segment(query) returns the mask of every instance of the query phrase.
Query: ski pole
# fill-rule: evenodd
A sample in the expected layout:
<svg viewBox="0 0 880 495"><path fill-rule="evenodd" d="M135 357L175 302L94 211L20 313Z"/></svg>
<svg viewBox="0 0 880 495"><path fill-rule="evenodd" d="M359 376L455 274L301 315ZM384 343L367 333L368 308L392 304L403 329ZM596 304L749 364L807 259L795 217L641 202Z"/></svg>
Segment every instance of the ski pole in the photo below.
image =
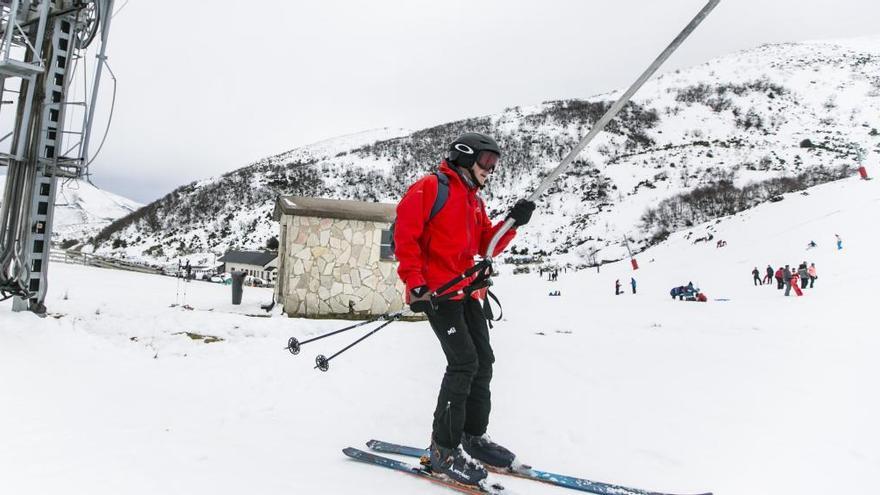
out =
<svg viewBox="0 0 880 495"><path fill-rule="evenodd" d="M312 342L366 325L384 319L396 319L403 315L404 310L391 313L386 313L365 321L337 330L300 342L295 337L291 337L286 348L294 355L299 354L302 345Z"/></svg>
<svg viewBox="0 0 880 495"><path fill-rule="evenodd" d="M546 190L560 175L564 173L577 156L606 126L623 108L631 98L684 41L702 22L722 0L710 0L690 22L666 48L639 77L632 85L606 112L593 127L563 159L561 163L546 177L528 199L532 202L536 202ZM492 258L496 247L503 235L512 227L514 222L513 218L508 218L491 240L484 257L488 259Z"/></svg>
<svg viewBox="0 0 880 495"><path fill-rule="evenodd" d="M329 370L329 361L377 332L383 328L397 320L402 314L402 312L398 312L398 314L370 332L347 346L341 350L332 355L328 358L323 355L318 355L315 360L316 364L315 368L325 372Z"/></svg>

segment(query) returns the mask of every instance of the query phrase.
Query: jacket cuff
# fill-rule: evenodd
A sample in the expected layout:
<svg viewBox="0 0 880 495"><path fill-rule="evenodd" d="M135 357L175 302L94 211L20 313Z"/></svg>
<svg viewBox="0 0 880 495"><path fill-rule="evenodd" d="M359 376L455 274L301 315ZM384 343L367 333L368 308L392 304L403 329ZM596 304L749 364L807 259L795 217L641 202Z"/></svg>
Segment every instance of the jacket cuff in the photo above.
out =
<svg viewBox="0 0 880 495"><path fill-rule="evenodd" d="M427 285L424 279L421 275L415 275L408 278L406 282L406 289L408 293L413 289L417 287Z"/></svg>

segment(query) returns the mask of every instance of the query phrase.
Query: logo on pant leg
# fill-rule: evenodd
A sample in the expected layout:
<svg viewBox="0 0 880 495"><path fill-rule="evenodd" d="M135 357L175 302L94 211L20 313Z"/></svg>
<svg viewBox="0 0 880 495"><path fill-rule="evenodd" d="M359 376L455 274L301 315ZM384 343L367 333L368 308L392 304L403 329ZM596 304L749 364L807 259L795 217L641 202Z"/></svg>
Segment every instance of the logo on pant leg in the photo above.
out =
<svg viewBox="0 0 880 495"><path fill-rule="evenodd" d="M452 335L456 333L456 330L454 326L447 330L447 334L450 335Z"/></svg>

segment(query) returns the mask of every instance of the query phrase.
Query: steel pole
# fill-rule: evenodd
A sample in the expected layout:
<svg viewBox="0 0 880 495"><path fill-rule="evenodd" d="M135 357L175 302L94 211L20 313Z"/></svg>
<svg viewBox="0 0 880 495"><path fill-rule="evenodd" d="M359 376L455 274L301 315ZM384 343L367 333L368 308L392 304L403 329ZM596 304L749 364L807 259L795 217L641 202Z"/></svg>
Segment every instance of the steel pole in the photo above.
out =
<svg viewBox="0 0 880 495"><path fill-rule="evenodd" d="M631 98L684 41L702 22L722 0L710 0L679 34L616 102L609 109L597 122L593 127L563 159L561 163L546 177L528 199L533 202L537 201L546 190L569 166L580 153L605 127L622 109ZM483 257L492 259L496 247L501 238L513 225L513 219L508 218L492 239Z"/></svg>
<svg viewBox="0 0 880 495"><path fill-rule="evenodd" d="M107 43L112 16L113 0L101 0L101 47L99 53L96 57L99 61L96 70L93 83L91 99L86 120L83 131L83 142L80 157L84 166L89 163L89 159L88 155L91 132L97 101L99 87L103 68L107 59L106 54Z"/></svg>

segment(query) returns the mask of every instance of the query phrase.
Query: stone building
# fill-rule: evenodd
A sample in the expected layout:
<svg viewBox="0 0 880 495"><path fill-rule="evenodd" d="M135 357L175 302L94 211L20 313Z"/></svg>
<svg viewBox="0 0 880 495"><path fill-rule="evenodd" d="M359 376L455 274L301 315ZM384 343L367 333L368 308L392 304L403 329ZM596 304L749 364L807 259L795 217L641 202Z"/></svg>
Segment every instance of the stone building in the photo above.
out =
<svg viewBox="0 0 880 495"><path fill-rule="evenodd" d="M278 255L276 252L268 251L239 251L233 250L228 252L217 260L223 263L223 271L227 272L242 271L253 277L257 278L270 284L275 282L277 277Z"/></svg>
<svg viewBox="0 0 880 495"><path fill-rule="evenodd" d="M402 309L404 288L396 273L397 266L390 245L391 238L389 227L395 216L395 205L355 201L287 196L278 198L273 215L280 224L278 273L276 287L276 298L289 316L349 318L364 318Z"/></svg>

